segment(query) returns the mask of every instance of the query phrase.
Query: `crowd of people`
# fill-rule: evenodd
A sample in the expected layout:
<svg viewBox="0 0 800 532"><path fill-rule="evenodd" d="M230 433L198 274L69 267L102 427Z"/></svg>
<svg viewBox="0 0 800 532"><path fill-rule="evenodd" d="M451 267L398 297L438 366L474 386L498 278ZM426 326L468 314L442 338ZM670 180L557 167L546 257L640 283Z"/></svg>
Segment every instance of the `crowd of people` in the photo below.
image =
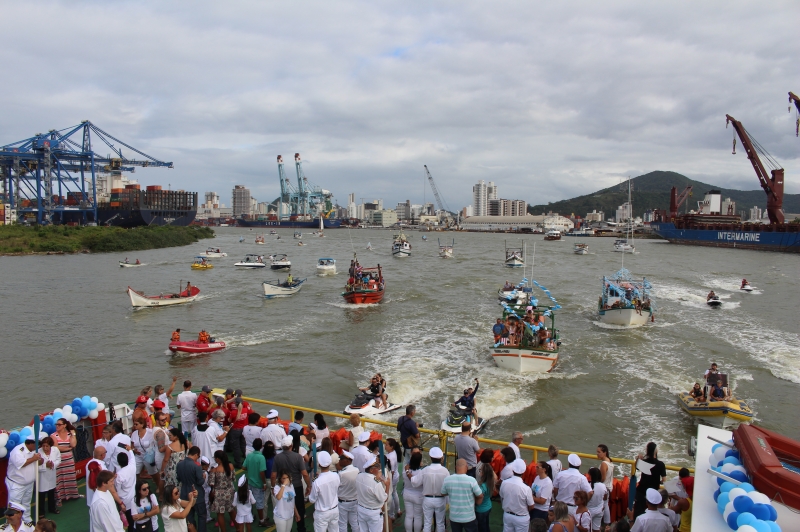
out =
<svg viewBox="0 0 800 532"><path fill-rule="evenodd" d="M357 260L352 260L348 269L348 280L346 286L346 290L383 290L384 286L383 279L380 272L380 266L377 268L369 268L365 269Z"/></svg>
<svg viewBox="0 0 800 532"><path fill-rule="evenodd" d="M448 520L452 532L490 532L491 501L500 501L504 532L551 531L555 532L634 531L690 531L693 479L685 469L679 473L685 494L669 494L659 488L667 476L664 464L658 460L656 443L649 443L637 466L641 473L633 509L613 524L609 507L615 465L605 444L597 447L598 466L583 472L581 457L570 453L565 469L554 446L548 449L548 459L531 465L522 458L523 433L513 432L509 445L498 452L480 446L471 424L465 423L455 439L456 460L453 474L444 465L446 456L439 446L423 450L414 404L397 421L398 439L364 429L357 413L350 416L349 426L332 433L321 413L306 425L304 412L297 411L291 423L282 420L273 408L263 417L244 399L242 390L229 389L217 396L205 385L197 395L187 379L180 394L173 395L177 379L169 386L145 387L136 399L128 434L121 419L106 425L85 470L91 532L124 531L204 532L209 529L251 531L252 525L275 526L277 532L306 532L306 501L314 506L314 532L378 532L401 521L406 532L445 532ZM34 531L30 506L35 468L39 468L40 514L55 513L64 501L78 497L72 448L76 445L74 428L61 419L54 435L42 437L38 455L32 436L10 452L7 481L10 496L6 516L16 532ZM55 523L45 518L35 528L41 532L55 532ZM464 391L468 408L479 385Z"/></svg>
<svg viewBox="0 0 800 532"><path fill-rule="evenodd" d="M544 314L537 313L533 306L528 306L521 319L513 314L508 314L503 318L498 318L492 329L495 344L513 347L535 348L549 350L555 350L556 346L552 331L546 327Z"/></svg>

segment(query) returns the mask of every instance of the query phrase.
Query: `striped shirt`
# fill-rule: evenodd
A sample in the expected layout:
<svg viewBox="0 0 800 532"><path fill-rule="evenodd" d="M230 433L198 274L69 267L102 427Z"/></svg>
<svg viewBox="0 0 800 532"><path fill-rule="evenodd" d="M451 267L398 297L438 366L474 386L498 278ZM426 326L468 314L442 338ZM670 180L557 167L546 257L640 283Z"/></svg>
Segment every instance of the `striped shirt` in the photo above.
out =
<svg viewBox="0 0 800 532"><path fill-rule="evenodd" d="M480 496L482 492L475 479L465 474L455 474L449 476L445 479L440 492L445 495L449 495L450 513L450 517L451 521L459 523L468 523L476 519L475 508L475 499Z"/></svg>

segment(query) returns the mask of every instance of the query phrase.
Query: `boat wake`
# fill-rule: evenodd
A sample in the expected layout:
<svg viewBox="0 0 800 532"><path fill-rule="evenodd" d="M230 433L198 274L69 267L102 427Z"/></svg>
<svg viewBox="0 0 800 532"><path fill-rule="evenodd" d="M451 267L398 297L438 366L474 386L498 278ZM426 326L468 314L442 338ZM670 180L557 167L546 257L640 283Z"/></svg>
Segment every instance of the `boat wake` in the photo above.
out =
<svg viewBox="0 0 800 532"><path fill-rule="evenodd" d="M352 303L338 302L330 302L326 303L327 305L343 309L351 309L349 310L357 309L376 308L390 301L388 299L380 303L350 304Z"/></svg>

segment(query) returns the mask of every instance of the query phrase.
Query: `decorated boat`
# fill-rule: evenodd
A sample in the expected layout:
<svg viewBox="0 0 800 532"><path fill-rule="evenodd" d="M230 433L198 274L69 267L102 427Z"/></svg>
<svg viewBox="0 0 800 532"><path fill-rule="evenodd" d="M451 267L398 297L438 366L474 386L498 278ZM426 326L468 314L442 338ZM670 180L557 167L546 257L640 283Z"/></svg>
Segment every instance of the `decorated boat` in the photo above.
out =
<svg viewBox="0 0 800 532"><path fill-rule="evenodd" d="M555 312L561 308L548 289L534 280L529 281L525 278L522 283L523 287L507 294L500 302L502 307L505 332L499 334L495 333L494 344L489 351L498 367L522 373L535 372L539 373L550 372L558 362L561 344L559 331L555 326ZM542 290L554 305L541 307L532 293L532 288L529 283ZM550 327L546 327L546 318L550 318Z"/></svg>
<svg viewBox="0 0 800 532"><path fill-rule="evenodd" d="M395 235L393 240L392 247L392 255L397 258L403 258L411 256L411 251L412 247L406 236L402 230L399 234Z"/></svg>
<svg viewBox="0 0 800 532"><path fill-rule="evenodd" d="M264 268L268 265L263 261L263 256L256 254L246 254L244 258L240 261L234 264L235 267L243 268L256 269Z"/></svg>
<svg viewBox="0 0 800 532"><path fill-rule="evenodd" d="M696 401L689 392L681 392L678 396L678 403L683 411L697 419L714 426L724 428L744 422L750 422L753 417L753 411L743 400L737 399L730 389L727 374L714 374L704 388L705 399L710 399L710 392L717 379L722 380L722 386L726 396L724 400Z"/></svg>
<svg viewBox="0 0 800 532"><path fill-rule="evenodd" d="M326 275L336 275L336 263L335 259L331 258L319 258L316 269L316 273L321 276Z"/></svg>
<svg viewBox="0 0 800 532"><path fill-rule="evenodd" d="M286 254L277 254L271 257L271 269L275 271L285 271L291 269L291 263Z"/></svg>
<svg viewBox="0 0 800 532"><path fill-rule="evenodd" d="M137 259L136 263L131 263L127 261L127 259L124 261L119 261L119 266L128 268L133 267L137 267L146 265L146 263L142 263Z"/></svg>
<svg viewBox="0 0 800 532"><path fill-rule="evenodd" d="M209 342L201 342L197 340L183 341L174 341L169 344L169 350L175 353L187 353L196 354L220 351L226 348L226 343L222 341L219 341L214 338L210 338Z"/></svg>
<svg viewBox="0 0 800 532"><path fill-rule="evenodd" d="M439 256L446 259L449 258L453 258L454 240L451 245L442 245L439 240Z"/></svg>
<svg viewBox="0 0 800 532"><path fill-rule="evenodd" d="M292 280L288 279L284 282L277 280L264 281L262 284L265 298L270 299L280 297L287 297L299 292L303 283L308 279L304 278L302 279Z"/></svg>
<svg viewBox="0 0 800 532"><path fill-rule="evenodd" d="M342 295L346 303L353 304L371 304L378 303L383 299L385 288L385 281L382 275L382 269L380 264L372 268L362 268L356 259L354 264L357 269L356 275L349 277Z"/></svg>
<svg viewBox="0 0 800 532"><path fill-rule="evenodd" d="M623 268L610 277L603 276L602 296L599 298L598 309L600 321L604 323L625 327L638 327L643 325L649 320L654 321L654 304L651 298L652 285L645 279L636 280L632 278L630 272Z"/></svg>
<svg viewBox="0 0 800 532"><path fill-rule="evenodd" d="M225 252L221 252L220 248L208 247L205 252L201 253L204 257L209 258L220 258L229 256Z"/></svg>
<svg viewBox="0 0 800 532"><path fill-rule="evenodd" d="M581 255L585 255L589 253L589 245L585 243L576 243L574 246L573 250L575 254Z"/></svg>
<svg viewBox="0 0 800 532"><path fill-rule="evenodd" d="M200 289L192 285L187 292L187 290L177 293L173 293L154 295L150 296L146 295L142 292L136 291L129 286L127 292L130 298L133 307L143 307L166 306L187 303L194 301L200 293Z"/></svg>
<svg viewBox="0 0 800 532"><path fill-rule="evenodd" d="M203 255L199 255L201 256L196 256L191 268L197 270L206 270L211 269L214 267L208 259Z"/></svg>
<svg viewBox="0 0 800 532"><path fill-rule="evenodd" d="M256 236L255 240L255 244L262 245L266 244L265 243L265 239L263 235L260 234Z"/></svg>
<svg viewBox="0 0 800 532"><path fill-rule="evenodd" d="M505 248L505 258L504 265L507 267L514 268L523 267L525 263L525 245L523 241L520 248L513 247L509 247L506 243Z"/></svg>

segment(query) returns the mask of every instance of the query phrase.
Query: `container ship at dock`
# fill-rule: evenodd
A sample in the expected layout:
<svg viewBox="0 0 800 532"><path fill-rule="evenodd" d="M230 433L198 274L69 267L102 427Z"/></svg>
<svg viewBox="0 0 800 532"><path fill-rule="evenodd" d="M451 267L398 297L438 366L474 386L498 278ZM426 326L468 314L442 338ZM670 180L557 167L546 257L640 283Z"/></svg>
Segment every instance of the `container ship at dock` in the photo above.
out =
<svg viewBox="0 0 800 532"><path fill-rule="evenodd" d="M314 218L308 217L291 217L280 219L276 216L265 216L267 217L253 218L241 217L236 219L238 225L244 227L304 228L314 228L319 229L320 225L319 217ZM323 217L322 219L324 229L341 227L342 220L336 219L330 219Z"/></svg>

